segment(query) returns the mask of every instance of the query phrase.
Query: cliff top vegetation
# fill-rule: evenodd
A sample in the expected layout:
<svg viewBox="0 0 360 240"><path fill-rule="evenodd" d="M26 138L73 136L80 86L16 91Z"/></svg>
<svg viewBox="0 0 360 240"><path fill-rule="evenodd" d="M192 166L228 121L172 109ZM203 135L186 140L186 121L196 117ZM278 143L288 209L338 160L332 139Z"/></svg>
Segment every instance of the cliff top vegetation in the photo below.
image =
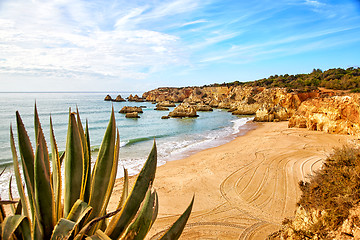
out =
<svg viewBox="0 0 360 240"><path fill-rule="evenodd" d="M242 82L236 81L228 83L206 85L215 87L218 86L236 86L243 85L264 87L268 88L277 87L281 87L291 89L297 89L303 91L309 91L317 89L319 87L330 89L341 90L350 90L353 92L360 92L360 68L351 67L346 69L338 68L330 69L323 71L320 69L313 69L312 73L305 74L301 74L291 75L287 74L283 75L276 75L254 81L246 82Z"/></svg>

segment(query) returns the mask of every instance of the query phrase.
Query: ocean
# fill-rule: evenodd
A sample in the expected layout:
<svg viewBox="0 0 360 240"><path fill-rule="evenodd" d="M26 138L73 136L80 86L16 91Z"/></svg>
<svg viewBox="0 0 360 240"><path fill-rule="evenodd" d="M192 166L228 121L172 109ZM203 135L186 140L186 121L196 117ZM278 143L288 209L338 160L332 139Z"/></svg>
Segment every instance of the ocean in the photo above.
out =
<svg viewBox="0 0 360 240"><path fill-rule="evenodd" d="M65 149L69 109L74 112L78 106L81 119L84 125L88 119L92 153L92 163L96 161L96 153L99 148L109 120L112 107L114 107L117 128L119 129L121 145L119 162L118 177L123 177L123 167L128 169L130 176L139 172L150 151L155 137L158 151L158 166L170 161L183 158L204 149L218 146L225 143L246 132L251 127L247 123L253 117L245 116L235 116L225 110L216 109L212 112L198 112L199 118L167 119L161 119L161 116L167 115L169 111L154 111L155 105L149 102L110 102L104 101L105 95L110 94L114 99L119 93L123 98L127 97L131 94L126 92L109 93L75 93L0 93L0 170L6 168L5 172L0 178L1 197L5 200L8 196L9 177L13 175L12 164L12 158L10 146L10 125L12 125L17 145L16 123L15 112L19 111L34 147L34 106L36 101L37 108L44 133L49 147L49 121L51 115L54 127L55 137L60 151ZM118 111L124 106L145 106L139 119L128 119ZM134 94L143 95L139 92L131 92ZM13 180L12 188L16 187Z"/></svg>

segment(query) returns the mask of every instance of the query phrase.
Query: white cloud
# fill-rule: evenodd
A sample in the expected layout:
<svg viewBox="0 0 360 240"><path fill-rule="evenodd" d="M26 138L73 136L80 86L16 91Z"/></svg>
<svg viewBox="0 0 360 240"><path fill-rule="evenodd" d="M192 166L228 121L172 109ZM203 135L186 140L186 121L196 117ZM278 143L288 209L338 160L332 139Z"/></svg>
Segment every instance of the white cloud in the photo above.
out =
<svg viewBox="0 0 360 240"><path fill-rule="evenodd" d="M80 1L49 1L45 2L35 1L30 2L17 0L5 1L0 10L0 61L0 74L14 74L41 75L45 77L58 77L62 75L69 75L87 78L91 75L104 78L144 79L147 75L140 69L160 69L169 64L182 64L183 60L179 44L179 38L173 35L151 30L136 28L126 28L126 22L134 18L140 18L145 8L135 8L130 13L113 20L113 24L104 29L101 22L105 16L95 14L89 10L89 6ZM163 14L168 14L172 11L181 11L175 7L180 7L180 0L177 4L161 8L159 11Z"/></svg>

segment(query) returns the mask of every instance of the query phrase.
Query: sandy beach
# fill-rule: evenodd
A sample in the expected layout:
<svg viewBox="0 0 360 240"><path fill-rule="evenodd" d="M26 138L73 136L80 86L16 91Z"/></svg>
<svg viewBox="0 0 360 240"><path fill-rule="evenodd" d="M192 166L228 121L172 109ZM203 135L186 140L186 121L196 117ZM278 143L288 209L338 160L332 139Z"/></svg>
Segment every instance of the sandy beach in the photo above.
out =
<svg viewBox="0 0 360 240"><path fill-rule="evenodd" d="M267 235L279 229L282 220L286 217L292 218L300 193L298 183L321 166L323 160L332 152L333 148L353 143L356 138L352 136L330 134L302 129L287 127L287 121L277 123L256 123L256 128L230 142L220 146L205 150L181 160L167 162L165 165L158 167L154 186L158 193L160 206L158 218L149 234L147 239L157 239L166 228L172 224L185 209L195 193L195 202L191 217L180 239L265 239ZM119 198L121 191L122 180L118 179L115 186L115 192L110 208L115 208L115 203ZM132 177L132 182L136 179Z"/></svg>

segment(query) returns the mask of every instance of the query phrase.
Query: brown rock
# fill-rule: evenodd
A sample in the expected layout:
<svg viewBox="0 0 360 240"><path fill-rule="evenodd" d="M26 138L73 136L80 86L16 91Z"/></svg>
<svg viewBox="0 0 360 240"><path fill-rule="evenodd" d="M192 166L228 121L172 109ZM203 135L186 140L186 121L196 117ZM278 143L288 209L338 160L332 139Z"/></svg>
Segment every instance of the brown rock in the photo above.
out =
<svg viewBox="0 0 360 240"><path fill-rule="evenodd" d="M112 99L110 95L107 95L104 100L105 101L111 101Z"/></svg>
<svg viewBox="0 0 360 240"><path fill-rule="evenodd" d="M360 133L360 114L359 95L354 95L352 96L338 96L322 98L309 99L303 102L302 103L294 115L289 119L289 127L302 127L306 126L307 130L324 131L330 133L356 135Z"/></svg>
<svg viewBox="0 0 360 240"><path fill-rule="evenodd" d="M127 101L120 96L122 95L118 95L115 100L114 98L112 101L117 102L123 102Z"/></svg>
<svg viewBox="0 0 360 240"><path fill-rule="evenodd" d="M128 98L127 97L128 101L133 102L143 102L146 101L142 98L141 98L137 95L133 96L131 93Z"/></svg>
<svg viewBox="0 0 360 240"><path fill-rule="evenodd" d="M175 107L176 106L175 103L173 103L169 101L162 101L164 102L160 102L155 106L158 107Z"/></svg>
<svg viewBox="0 0 360 240"><path fill-rule="evenodd" d="M153 110L165 111L169 111L169 108L160 106L157 107Z"/></svg>
<svg viewBox="0 0 360 240"><path fill-rule="evenodd" d="M138 116L138 112L129 112L131 113L126 113L125 117L128 118L140 118L140 116Z"/></svg>
<svg viewBox="0 0 360 240"><path fill-rule="evenodd" d="M162 116L161 119L169 119L171 117L167 116Z"/></svg>
<svg viewBox="0 0 360 240"><path fill-rule="evenodd" d="M170 117L181 117L179 118L186 117L198 117L197 113L196 115L196 111L195 107L188 105L190 104L183 103L178 106L171 112L169 114Z"/></svg>
<svg viewBox="0 0 360 240"><path fill-rule="evenodd" d="M131 112L143 113L142 108L139 107L125 106L118 112L121 113L133 113Z"/></svg>
<svg viewBox="0 0 360 240"><path fill-rule="evenodd" d="M205 105L203 104L201 105L196 105L195 107L197 112L198 111L213 111L213 110L209 105Z"/></svg>

